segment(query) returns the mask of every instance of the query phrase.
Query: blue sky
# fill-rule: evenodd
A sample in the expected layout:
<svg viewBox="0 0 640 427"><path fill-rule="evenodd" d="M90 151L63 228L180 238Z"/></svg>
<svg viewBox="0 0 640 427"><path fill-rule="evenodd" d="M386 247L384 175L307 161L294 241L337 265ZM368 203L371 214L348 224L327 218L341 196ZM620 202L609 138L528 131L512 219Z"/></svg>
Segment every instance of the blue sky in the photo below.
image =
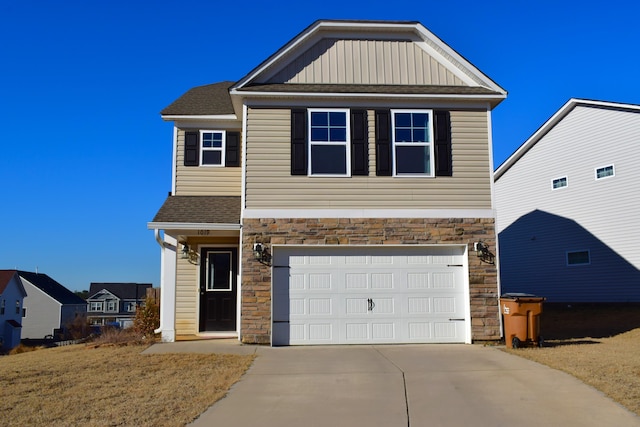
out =
<svg viewBox="0 0 640 427"><path fill-rule="evenodd" d="M1 187L0 232L0 269L19 269L46 273L72 290L88 289L91 282L123 281L159 284L159 248L147 226L170 191L172 124L163 122L158 112L191 87L226 80L238 80L317 19L378 19L419 21L510 93L507 99L493 111L494 162L496 167L571 97L640 104L640 86L637 81L640 3L631 0L602 2L512 1L481 2L461 0L453 2L382 1L262 2L168 1L0 0L0 181Z"/></svg>

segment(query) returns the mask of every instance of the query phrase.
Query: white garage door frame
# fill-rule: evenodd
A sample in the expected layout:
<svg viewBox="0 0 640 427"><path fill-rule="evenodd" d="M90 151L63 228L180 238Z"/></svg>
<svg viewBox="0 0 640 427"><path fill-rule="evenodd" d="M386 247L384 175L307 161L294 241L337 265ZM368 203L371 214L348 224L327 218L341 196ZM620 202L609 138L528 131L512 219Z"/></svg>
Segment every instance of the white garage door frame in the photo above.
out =
<svg viewBox="0 0 640 427"><path fill-rule="evenodd" d="M420 343L471 343L471 327L468 252L467 245L272 245L272 345Z"/></svg>

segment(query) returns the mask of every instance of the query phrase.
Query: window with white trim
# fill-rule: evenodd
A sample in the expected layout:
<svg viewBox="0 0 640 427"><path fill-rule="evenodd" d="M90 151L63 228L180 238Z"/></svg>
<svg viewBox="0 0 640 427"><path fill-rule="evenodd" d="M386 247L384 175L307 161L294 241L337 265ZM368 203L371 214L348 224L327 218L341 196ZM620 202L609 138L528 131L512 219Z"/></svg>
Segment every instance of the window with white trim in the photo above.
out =
<svg viewBox="0 0 640 427"><path fill-rule="evenodd" d="M555 190L563 188L566 188L568 185L568 180L566 176L563 177L555 179L552 180L552 189Z"/></svg>
<svg viewBox="0 0 640 427"><path fill-rule="evenodd" d="M590 250L583 250L581 251L568 251L566 254L566 260L567 266L590 265Z"/></svg>
<svg viewBox="0 0 640 427"><path fill-rule="evenodd" d="M89 311L94 312L102 312L103 310L103 302L99 301L92 301L91 303L90 301Z"/></svg>
<svg viewBox="0 0 640 427"><path fill-rule="evenodd" d="M118 310L118 302L114 300L108 300L106 303L106 311L109 312L117 312Z"/></svg>
<svg viewBox="0 0 640 427"><path fill-rule="evenodd" d="M598 168L595 171L596 180L597 180L615 176L614 169L614 165L609 165L604 167Z"/></svg>
<svg viewBox="0 0 640 427"><path fill-rule="evenodd" d="M309 143L308 171L310 176L351 176L349 109L308 109Z"/></svg>
<svg viewBox="0 0 640 427"><path fill-rule="evenodd" d="M200 133L201 148L200 153L200 164L204 166L225 166L225 131L202 130Z"/></svg>
<svg viewBox="0 0 640 427"><path fill-rule="evenodd" d="M392 110L392 129L393 159L393 176L425 176L430 177L434 176L433 118L433 110Z"/></svg>
<svg viewBox="0 0 640 427"><path fill-rule="evenodd" d="M136 302L125 302L125 311L130 312L135 312L136 310Z"/></svg>

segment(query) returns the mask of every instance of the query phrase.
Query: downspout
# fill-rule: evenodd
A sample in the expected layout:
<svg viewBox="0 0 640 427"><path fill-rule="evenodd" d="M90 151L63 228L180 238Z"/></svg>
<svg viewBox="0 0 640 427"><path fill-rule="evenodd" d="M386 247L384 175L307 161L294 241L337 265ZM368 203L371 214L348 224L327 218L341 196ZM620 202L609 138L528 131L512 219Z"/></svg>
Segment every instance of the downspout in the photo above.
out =
<svg viewBox="0 0 640 427"><path fill-rule="evenodd" d="M168 243L164 241L160 235L159 229L155 228L157 229L154 229L154 235L155 239L160 246L162 250L167 249L177 249L177 247ZM160 316L160 324L158 328L154 330L155 335L156 334L161 333L163 328L162 320L162 316Z"/></svg>

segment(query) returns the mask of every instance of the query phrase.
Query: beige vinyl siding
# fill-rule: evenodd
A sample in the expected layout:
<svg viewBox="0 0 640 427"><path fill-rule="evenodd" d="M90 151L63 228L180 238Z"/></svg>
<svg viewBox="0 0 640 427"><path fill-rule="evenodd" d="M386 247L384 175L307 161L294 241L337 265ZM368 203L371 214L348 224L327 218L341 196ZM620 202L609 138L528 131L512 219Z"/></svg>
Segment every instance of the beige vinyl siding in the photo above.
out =
<svg viewBox="0 0 640 427"><path fill-rule="evenodd" d="M198 267L181 258L178 255L176 270L176 304L175 308L176 318L175 323L176 335L195 335L198 331L198 314L199 310L198 305L199 300L198 295Z"/></svg>
<svg viewBox="0 0 640 427"><path fill-rule="evenodd" d="M486 111L451 111L454 177L418 178L377 177L375 170L374 111L368 111L370 175L341 178L290 176L290 109L257 109L251 108L248 115L247 147L246 209L358 208L367 209L383 208L414 209L491 209L490 170Z"/></svg>
<svg viewBox="0 0 640 427"><path fill-rule="evenodd" d="M466 85L462 80L413 42L404 40L343 40L326 38L321 40L268 80L269 83L346 84L399 84L422 85Z"/></svg>
<svg viewBox="0 0 640 427"><path fill-rule="evenodd" d="M176 173L176 195L195 195L218 196L241 196L241 177L242 167L184 166L184 150L185 130L179 128L177 138ZM214 126L206 130L217 130Z"/></svg>

